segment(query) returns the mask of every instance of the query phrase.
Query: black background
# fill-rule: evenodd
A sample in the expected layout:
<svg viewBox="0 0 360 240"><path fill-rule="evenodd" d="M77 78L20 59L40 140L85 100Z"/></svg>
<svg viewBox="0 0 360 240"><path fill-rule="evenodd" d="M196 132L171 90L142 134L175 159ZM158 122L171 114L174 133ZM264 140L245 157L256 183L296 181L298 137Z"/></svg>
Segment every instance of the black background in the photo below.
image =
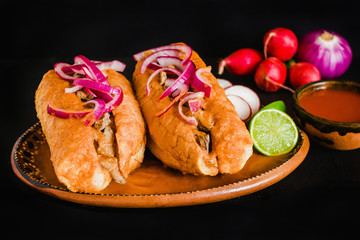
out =
<svg viewBox="0 0 360 240"><path fill-rule="evenodd" d="M130 80L134 66L132 54L149 48L180 41L187 43L202 56L207 63L213 66L213 73L217 72L217 62L237 49L247 47L262 49L262 38L267 31L276 27L285 27L293 30L298 37L312 30L322 28L337 32L347 39L353 50L353 62L344 77L358 82L358 70L360 66L359 1L320 2L316 1L209 1L149 1L145 2L129 1L28 1L4 1L1 6L1 19L0 71L2 88L0 101L1 113L1 158L0 165L1 217L6 223L1 225L0 229L17 235L62 237L66 236L101 237L110 234L119 238L164 237L175 239L193 238L210 239L270 238L307 239L335 236L350 235L358 231L360 176L360 151L337 151L324 148L312 142L309 153L303 163L290 175L275 185L253 194L222 202L197 206L165 209L111 209L86 206L66 202L41 194L25 185L13 174L10 164L11 148L18 137L29 127L38 121L33 103L35 91L44 73L53 67L54 63L60 61L71 62L75 55L82 54L92 59L118 59L128 63L124 73ZM291 95L284 90L270 94L259 91L253 83L251 77L237 77L225 74L231 81L251 86L258 91L263 104L280 99L284 100L291 114Z"/></svg>

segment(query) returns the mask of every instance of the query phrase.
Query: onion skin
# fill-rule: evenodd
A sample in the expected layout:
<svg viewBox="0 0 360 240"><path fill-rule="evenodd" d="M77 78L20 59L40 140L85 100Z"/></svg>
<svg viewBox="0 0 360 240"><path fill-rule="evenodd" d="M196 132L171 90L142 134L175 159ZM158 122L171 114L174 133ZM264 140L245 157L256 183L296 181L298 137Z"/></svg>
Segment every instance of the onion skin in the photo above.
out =
<svg viewBox="0 0 360 240"><path fill-rule="evenodd" d="M273 57L269 57L260 63L255 73L255 81L258 87L264 91L269 92L274 92L281 88L285 82L286 78L287 72L286 66L277 58Z"/></svg>
<svg viewBox="0 0 360 240"><path fill-rule="evenodd" d="M300 62L293 65L290 69L289 74L289 78L291 86L295 89L296 89L305 84L312 82L321 80L321 75L319 71L313 64L306 62Z"/></svg>
<svg viewBox="0 0 360 240"><path fill-rule="evenodd" d="M320 72L323 79L330 79L339 77L345 73L351 63L352 57L352 51L348 42L343 37L336 33L324 30L316 30L310 32L306 34L300 39L298 52L297 53L297 61L302 62L308 62L312 64L317 67Z"/></svg>
<svg viewBox="0 0 360 240"><path fill-rule="evenodd" d="M298 41L296 36L290 29L284 28L279 27L271 30L266 33L263 40L264 46L264 55L266 59L268 55L276 57L283 61L290 60L296 53L298 46Z"/></svg>
<svg viewBox="0 0 360 240"><path fill-rule="evenodd" d="M263 59L264 59L262 54L258 51L253 49L248 48L244 48L238 50L231 54L220 62L219 66L219 70L218 72L220 76L223 72L225 67L231 74L238 75L246 75L254 73L257 67Z"/></svg>

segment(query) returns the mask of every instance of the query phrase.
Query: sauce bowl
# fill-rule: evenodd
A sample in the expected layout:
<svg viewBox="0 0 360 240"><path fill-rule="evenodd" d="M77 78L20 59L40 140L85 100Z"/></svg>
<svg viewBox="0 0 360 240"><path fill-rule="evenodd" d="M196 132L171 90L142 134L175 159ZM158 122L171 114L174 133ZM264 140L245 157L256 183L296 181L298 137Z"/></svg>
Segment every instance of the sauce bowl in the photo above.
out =
<svg viewBox="0 0 360 240"><path fill-rule="evenodd" d="M302 107L299 102L302 97L315 91L330 89L339 89L358 93L360 96L360 83L352 81L340 80L324 80L306 84L296 90L292 97L294 101L293 106L296 118L295 119L300 127L306 131L312 140L326 147L339 150L351 150L360 148L360 122L344 122L329 120L312 114Z"/></svg>

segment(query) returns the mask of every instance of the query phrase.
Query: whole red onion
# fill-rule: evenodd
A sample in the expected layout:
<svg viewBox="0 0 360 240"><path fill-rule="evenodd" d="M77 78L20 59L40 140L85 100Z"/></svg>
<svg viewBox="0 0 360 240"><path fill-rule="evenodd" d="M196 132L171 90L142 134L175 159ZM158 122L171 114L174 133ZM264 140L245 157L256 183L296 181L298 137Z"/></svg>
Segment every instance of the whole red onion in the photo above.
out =
<svg viewBox="0 0 360 240"><path fill-rule="evenodd" d="M297 60L311 63L318 68L320 72L323 79L328 79L340 77L342 75L343 75L350 65L352 58L352 51L350 47L348 42L343 37L336 33L325 30L315 30L304 35L300 40L297 55Z"/></svg>

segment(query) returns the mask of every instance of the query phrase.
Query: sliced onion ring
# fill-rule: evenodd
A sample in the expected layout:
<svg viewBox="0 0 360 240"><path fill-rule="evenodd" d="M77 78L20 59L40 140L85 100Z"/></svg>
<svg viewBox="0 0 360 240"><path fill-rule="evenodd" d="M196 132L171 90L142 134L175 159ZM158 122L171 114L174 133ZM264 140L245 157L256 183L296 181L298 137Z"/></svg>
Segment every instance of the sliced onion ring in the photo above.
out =
<svg viewBox="0 0 360 240"><path fill-rule="evenodd" d="M95 96L96 97L104 100L106 103L112 101L113 99L112 95L109 93L95 90L91 89L93 90L87 89L91 91L92 91Z"/></svg>
<svg viewBox="0 0 360 240"><path fill-rule="evenodd" d="M93 97L97 97L97 96L92 90L87 88L83 88L83 89L85 92Z"/></svg>
<svg viewBox="0 0 360 240"><path fill-rule="evenodd" d="M107 61L95 61L91 60L96 66L99 70L112 69L119 72L123 72L125 70L126 64L122 63L122 62L117 60ZM80 74L85 75L85 74L82 69L85 65L86 64L74 64L76 65L72 65L63 68L64 73L68 74L75 73L73 72Z"/></svg>
<svg viewBox="0 0 360 240"><path fill-rule="evenodd" d="M189 124L195 126L199 125L198 124L194 116L189 117L184 114L182 110L182 105L183 107L184 103L192 99L201 98L203 98L205 94L204 92L194 92L189 94L180 100L178 107L178 110L181 117L183 119Z"/></svg>
<svg viewBox="0 0 360 240"><path fill-rule="evenodd" d="M145 53L149 51L157 52L166 49L175 49L183 52L188 56L183 60L183 64L181 65L184 65L189 61L192 54L192 50L188 45L184 44L176 44L172 45L167 45L150 49L143 51L133 55L133 57L135 61L139 61L145 58L146 57Z"/></svg>
<svg viewBox="0 0 360 240"><path fill-rule="evenodd" d="M123 92L120 87L119 90L120 90L120 94L115 95L111 101L107 102L104 110L105 113L110 112L112 111L122 103L123 99Z"/></svg>
<svg viewBox="0 0 360 240"><path fill-rule="evenodd" d="M144 74L150 63L155 62L158 57L163 56L181 57L183 54L182 52L176 49L166 49L153 53L146 58L142 63L140 69L140 74Z"/></svg>
<svg viewBox="0 0 360 240"><path fill-rule="evenodd" d="M182 73L175 81L171 86L166 89L160 97L159 100L161 100L166 97L168 96L178 88L180 84L188 83L189 81L189 79L195 70L196 68L195 64L191 61L189 61L186 66L185 70Z"/></svg>
<svg viewBox="0 0 360 240"><path fill-rule="evenodd" d="M212 87L211 84L206 81L201 75L204 72L211 72L211 66L206 67L197 69L190 79L190 82L192 85L196 90L204 92L206 97L210 97Z"/></svg>
<svg viewBox="0 0 360 240"><path fill-rule="evenodd" d="M153 62L152 62L146 67L152 70L156 70L162 67L173 66L174 66L181 71L184 71L185 67L182 65L182 61L180 58L171 56L161 56L156 58L157 63Z"/></svg>
<svg viewBox="0 0 360 240"><path fill-rule="evenodd" d="M112 94L120 94L120 92L119 88L115 88L110 86L111 85L106 85L99 82L92 81L91 79L82 78L78 78L73 81L74 86L75 85L78 85L95 90L104 92Z"/></svg>
<svg viewBox="0 0 360 240"><path fill-rule="evenodd" d="M157 58L157 62L158 62L160 66L164 67L172 65L174 66L181 71L184 71L185 69L186 68L182 65L182 61L181 59L177 57L165 56L161 56Z"/></svg>
<svg viewBox="0 0 360 240"><path fill-rule="evenodd" d="M189 84L185 83L181 83L183 84L179 84L177 89L171 94L173 98L174 97L177 97L182 91L190 89L189 88Z"/></svg>
<svg viewBox="0 0 360 240"><path fill-rule="evenodd" d="M126 64L118 60L114 60L110 61L94 61L94 62L96 66L99 70L112 69L119 72L123 72L125 70L126 66Z"/></svg>
<svg viewBox="0 0 360 240"><path fill-rule="evenodd" d="M83 87L84 86L77 85L69 88L65 88L65 93L73 93L78 91L82 89Z"/></svg>
<svg viewBox="0 0 360 240"><path fill-rule="evenodd" d="M91 125L95 123L102 115L104 112L105 107L106 105L104 100L100 99L92 99L94 100L87 101L84 105L95 104L95 106L92 112L87 115L86 116L83 120L83 123L86 125Z"/></svg>
<svg viewBox="0 0 360 240"><path fill-rule="evenodd" d="M79 55L74 58L74 63L77 64L84 64L86 67L87 68L83 67L85 74L89 74L89 77L99 82L104 84L108 84L108 82L106 78L102 72L97 68L95 64L84 56L80 55Z"/></svg>
<svg viewBox="0 0 360 240"><path fill-rule="evenodd" d="M163 67L161 68L160 68L153 72L150 76L147 82L146 91L146 95L149 96L150 94L150 83L154 78L154 77L162 71L165 71L174 73L179 76L181 75L181 71L178 70L174 68L168 67Z"/></svg>
<svg viewBox="0 0 360 240"><path fill-rule="evenodd" d="M72 81L76 79L76 78L69 75L64 72L64 68L67 68L71 66L70 64L64 63L57 63L54 65L54 69L57 75L61 78L67 80L72 80Z"/></svg>
<svg viewBox="0 0 360 240"><path fill-rule="evenodd" d="M47 110L48 114L61 118L65 119L72 118L81 118L87 115L91 111L68 111L63 109L59 109L55 108L49 104L48 103Z"/></svg>
<svg viewBox="0 0 360 240"><path fill-rule="evenodd" d="M174 78L167 78L164 84L165 87L169 87L177 80Z"/></svg>

